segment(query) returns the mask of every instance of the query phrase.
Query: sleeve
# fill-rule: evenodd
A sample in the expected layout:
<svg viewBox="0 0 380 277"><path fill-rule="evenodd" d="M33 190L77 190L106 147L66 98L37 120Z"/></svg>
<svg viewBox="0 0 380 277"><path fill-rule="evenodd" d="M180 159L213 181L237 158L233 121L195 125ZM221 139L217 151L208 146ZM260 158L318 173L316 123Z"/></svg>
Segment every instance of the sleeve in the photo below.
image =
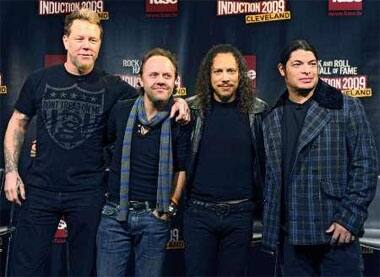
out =
<svg viewBox="0 0 380 277"><path fill-rule="evenodd" d="M24 83L19 95L18 100L17 100L15 105L15 109L31 118L35 115L36 111L36 104L35 102L37 90L36 92L35 87L35 77L34 75L30 75L26 80Z"/></svg>
<svg viewBox="0 0 380 277"><path fill-rule="evenodd" d="M120 99L126 100L124 99L130 99L137 98L139 95L138 90L130 85L119 77L118 76L116 83L117 81L117 86L119 87Z"/></svg>
<svg viewBox="0 0 380 277"><path fill-rule="evenodd" d="M367 217L367 209L375 194L377 181L377 171L378 167L377 154L374 138L370 126L368 122L362 105L358 99L352 99L347 113L346 124L346 138L349 162L348 175L348 184L337 212L336 211L334 221L342 225L351 232L356 235L361 235L362 229L364 222Z"/></svg>
<svg viewBox="0 0 380 277"><path fill-rule="evenodd" d="M110 112L106 126L106 144L112 144L115 142L117 135L117 118L120 113L119 112L121 106L121 102L119 100L113 107Z"/></svg>
<svg viewBox="0 0 380 277"><path fill-rule="evenodd" d="M186 169L190 154L190 137L192 128L192 124L190 122L189 124L182 126L179 125L178 136L176 140L175 147L175 151L174 149L173 154L174 172L183 171Z"/></svg>

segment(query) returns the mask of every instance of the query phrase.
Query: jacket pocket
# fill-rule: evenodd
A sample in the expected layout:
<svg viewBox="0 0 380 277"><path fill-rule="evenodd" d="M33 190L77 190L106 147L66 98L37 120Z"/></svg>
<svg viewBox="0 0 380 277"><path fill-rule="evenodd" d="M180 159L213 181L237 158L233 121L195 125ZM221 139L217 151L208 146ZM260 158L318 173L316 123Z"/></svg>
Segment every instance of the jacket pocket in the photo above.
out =
<svg viewBox="0 0 380 277"><path fill-rule="evenodd" d="M339 199L340 199L343 197L344 191L342 184L336 182L326 181L321 181L321 190L325 196L332 198Z"/></svg>
<svg viewBox="0 0 380 277"><path fill-rule="evenodd" d="M336 182L326 181L322 181L320 184L320 203L319 203L322 222L322 227L327 228L331 223L339 209L339 206L343 197L344 191L342 184Z"/></svg>

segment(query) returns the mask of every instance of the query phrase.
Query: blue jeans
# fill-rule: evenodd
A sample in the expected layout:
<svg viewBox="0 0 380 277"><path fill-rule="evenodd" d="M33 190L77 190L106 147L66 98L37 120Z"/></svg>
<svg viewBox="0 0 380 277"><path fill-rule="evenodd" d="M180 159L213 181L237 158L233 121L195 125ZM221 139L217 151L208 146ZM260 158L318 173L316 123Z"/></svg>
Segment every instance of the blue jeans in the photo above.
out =
<svg viewBox="0 0 380 277"><path fill-rule="evenodd" d="M163 264L165 256L166 243L168 242L170 235L170 222L159 219L152 214L152 210L148 209L137 211L130 210L127 221L121 222L116 219L119 212L118 206L112 203L107 203L103 208L97 236L97 272L98 276L126 276L131 270L128 266L132 257L134 256L134 268L135 272L134 276L161 276Z"/></svg>
<svg viewBox="0 0 380 277"><path fill-rule="evenodd" d="M284 276L361 276L364 269L360 246L358 240L351 243L338 246L322 245L290 245L286 235L282 240L279 255L279 262L283 277Z"/></svg>
<svg viewBox="0 0 380 277"><path fill-rule="evenodd" d="M51 251L53 238L59 222L60 218L65 215L68 231L69 257L69 266L70 270L69 275L74 276L89 276L93 274L93 270L95 266L95 246L97 227L99 221L101 209L103 205L104 191L100 189L88 191L74 192L53 192L31 187L27 187L27 198L22 204L18 218L15 235L12 244L12 253L10 263L10 274L13 276L50 276L48 262Z"/></svg>
<svg viewBox="0 0 380 277"><path fill-rule="evenodd" d="M244 276L249 255L249 250L252 234L253 210L253 203L249 201L229 206L225 206L215 209L200 206L195 204L190 200L185 209L184 224L185 254L186 276Z"/></svg>

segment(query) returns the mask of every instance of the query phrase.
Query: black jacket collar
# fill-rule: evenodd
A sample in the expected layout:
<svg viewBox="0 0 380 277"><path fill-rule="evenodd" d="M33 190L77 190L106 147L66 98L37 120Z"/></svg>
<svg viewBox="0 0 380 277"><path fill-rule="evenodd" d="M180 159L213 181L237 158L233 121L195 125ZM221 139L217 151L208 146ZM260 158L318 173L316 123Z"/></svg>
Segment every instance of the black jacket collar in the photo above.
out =
<svg viewBox="0 0 380 277"><path fill-rule="evenodd" d="M343 105L343 96L341 92L337 89L329 85L323 81L319 79L317 86L312 97L313 100L315 101L322 107L330 109L342 109ZM285 91L285 93L281 95L274 108L284 105L286 99L288 99L288 91Z"/></svg>

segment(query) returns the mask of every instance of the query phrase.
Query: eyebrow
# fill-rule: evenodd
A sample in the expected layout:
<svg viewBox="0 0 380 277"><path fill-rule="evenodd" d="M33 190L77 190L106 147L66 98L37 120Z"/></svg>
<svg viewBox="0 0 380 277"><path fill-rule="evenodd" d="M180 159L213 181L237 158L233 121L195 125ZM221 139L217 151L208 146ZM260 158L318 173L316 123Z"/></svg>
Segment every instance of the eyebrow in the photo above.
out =
<svg viewBox="0 0 380 277"><path fill-rule="evenodd" d="M306 63L313 62L315 61L316 63L317 59L313 58L315 59L313 59L306 61ZM295 61L290 61L294 63L296 62L303 63L305 62L301 60L300 60L293 60Z"/></svg>

